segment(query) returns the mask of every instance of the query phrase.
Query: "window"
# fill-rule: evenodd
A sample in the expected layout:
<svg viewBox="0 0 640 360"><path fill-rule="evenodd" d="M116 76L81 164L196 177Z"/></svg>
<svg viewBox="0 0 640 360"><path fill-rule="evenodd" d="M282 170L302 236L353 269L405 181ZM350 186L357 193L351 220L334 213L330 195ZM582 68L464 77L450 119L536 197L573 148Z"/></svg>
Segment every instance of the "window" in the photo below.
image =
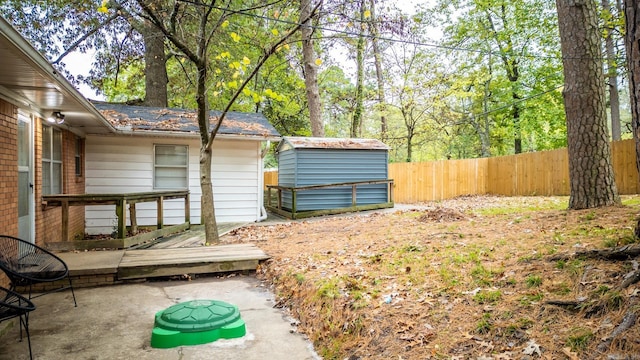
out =
<svg viewBox="0 0 640 360"><path fill-rule="evenodd" d="M43 126L42 131L42 188L43 194L58 194L62 193L62 132L49 126Z"/></svg>
<svg viewBox="0 0 640 360"><path fill-rule="evenodd" d="M76 177L81 177L82 175L82 148L83 142L81 138L76 138L75 147L75 173Z"/></svg>
<svg viewBox="0 0 640 360"><path fill-rule="evenodd" d="M188 146L174 145L155 145L154 158L154 188L159 189L188 189Z"/></svg>

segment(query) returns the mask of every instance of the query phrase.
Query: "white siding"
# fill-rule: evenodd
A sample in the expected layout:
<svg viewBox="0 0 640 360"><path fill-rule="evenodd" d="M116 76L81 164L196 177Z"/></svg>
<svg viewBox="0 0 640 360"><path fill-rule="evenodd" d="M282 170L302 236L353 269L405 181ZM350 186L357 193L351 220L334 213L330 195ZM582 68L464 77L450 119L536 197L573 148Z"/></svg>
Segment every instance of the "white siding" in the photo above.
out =
<svg viewBox="0 0 640 360"><path fill-rule="evenodd" d="M189 145L189 184L191 207L191 224L199 224L201 215L201 192L199 178L199 139L190 140L182 139L136 137L105 137L89 136L86 140L86 193L124 193L153 191L153 158L154 144ZM260 157L260 141L251 141L215 140L213 148L212 180L213 178L216 216L217 222L252 222L259 220L262 203L262 161ZM100 234L111 233L116 229L117 219L115 212L115 205L86 206L86 231L90 234ZM184 220L183 200L165 201L164 216L164 224L181 224ZM156 203L137 203L136 208L139 225L156 225Z"/></svg>

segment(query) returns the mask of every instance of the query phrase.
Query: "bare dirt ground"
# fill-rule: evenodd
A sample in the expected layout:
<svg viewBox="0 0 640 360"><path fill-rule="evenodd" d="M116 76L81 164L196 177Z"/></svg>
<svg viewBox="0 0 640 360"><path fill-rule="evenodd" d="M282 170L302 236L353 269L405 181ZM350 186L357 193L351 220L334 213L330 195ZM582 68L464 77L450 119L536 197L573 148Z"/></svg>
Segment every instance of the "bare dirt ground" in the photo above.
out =
<svg viewBox="0 0 640 360"><path fill-rule="evenodd" d="M328 359L640 359L640 326L634 316L640 312L638 282L625 288L617 288L623 279L638 268L637 258L615 261L558 256L586 250L611 248L635 242L633 231L639 210L640 197L625 197L623 206L568 212L566 197L462 197L461 198L394 209L390 211L355 214L268 225L258 225L241 228L223 237L223 242L254 242L274 258L258 270L262 278L272 284L280 306L287 308L298 322L298 330L313 340L317 353ZM547 302L556 300L569 301L556 306Z"/></svg>

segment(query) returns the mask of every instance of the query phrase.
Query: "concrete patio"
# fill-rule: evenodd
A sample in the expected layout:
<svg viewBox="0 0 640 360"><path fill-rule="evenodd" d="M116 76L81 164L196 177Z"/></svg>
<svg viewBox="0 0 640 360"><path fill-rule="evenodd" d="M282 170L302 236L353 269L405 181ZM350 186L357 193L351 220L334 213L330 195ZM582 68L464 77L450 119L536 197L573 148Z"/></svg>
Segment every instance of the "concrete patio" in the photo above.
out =
<svg viewBox="0 0 640 360"><path fill-rule="evenodd" d="M237 275L223 278L202 278L192 281L163 281L90 288L76 289L78 307L74 307L70 291L54 293L35 299L36 309L29 317L32 347L35 359L134 359L138 360L217 359L241 360L264 359L321 359L314 352L310 343L301 335L296 332L291 320L280 310L274 308L274 295L253 276ZM221 300L238 306L242 317L246 324L247 334L242 338L222 340L207 344L166 349L150 348L150 341L155 313L177 303L195 299ZM19 329L16 322L0 339L0 360L28 359L28 349L26 339L19 341Z"/></svg>

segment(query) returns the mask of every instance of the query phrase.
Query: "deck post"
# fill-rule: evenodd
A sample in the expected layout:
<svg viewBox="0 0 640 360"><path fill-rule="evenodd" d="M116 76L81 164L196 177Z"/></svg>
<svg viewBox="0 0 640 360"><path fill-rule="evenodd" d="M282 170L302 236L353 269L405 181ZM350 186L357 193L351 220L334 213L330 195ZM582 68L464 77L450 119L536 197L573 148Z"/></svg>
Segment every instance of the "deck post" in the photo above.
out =
<svg viewBox="0 0 640 360"><path fill-rule="evenodd" d="M163 201L164 197L160 196L157 200L157 229L162 229L163 227Z"/></svg>
<svg viewBox="0 0 640 360"><path fill-rule="evenodd" d="M352 206L356 206L357 202L357 185L353 184L355 185L352 185Z"/></svg>
<svg viewBox="0 0 640 360"><path fill-rule="evenodd" d="M278 209L282 209L282 189L280 188L278 188L278 194L277 192L278 200L277 207Z"/></svg>
<svg viewBox="0 0 640 360"><path fill-rule="evenodd" d="M131 223L130 230L132 235L136 235L138 231L137 230L137 221L136 210L136 206L135 202L133 202L129 204L130 218L130 225Z"/></svg>
<svg viewBox="0 0 640 360"><path fill-rule="evenodd" d="M61 213L62 229L61 240L65 242L70 240L69 239L69 205L68 201L63 201L61 205L61 209L62 215Z"/></svg>
<svg viewBox="0 0 640 360"><path fill-rule="evenodd" d="M292 210L291 208L292 219L295 219L297 207L297 195L295 187L294 189L293 187L291 191L292 193Z"/></svg>
<svg viewBox="0 0 640 360"><path fill-rule="evenodd" d="M127 233L126 228L126 211L127 199L118 199L116 206L116 214L118 218L118 231L117 229L119 239L124 239Z"/></svg>
<svg viewBox="0 0 640 360"><path fill-rule="evenodd" d="M188 223L190 229L190 196L188 192L187 193L185 196L184 202L185 216L185 223Z"/></svg>

